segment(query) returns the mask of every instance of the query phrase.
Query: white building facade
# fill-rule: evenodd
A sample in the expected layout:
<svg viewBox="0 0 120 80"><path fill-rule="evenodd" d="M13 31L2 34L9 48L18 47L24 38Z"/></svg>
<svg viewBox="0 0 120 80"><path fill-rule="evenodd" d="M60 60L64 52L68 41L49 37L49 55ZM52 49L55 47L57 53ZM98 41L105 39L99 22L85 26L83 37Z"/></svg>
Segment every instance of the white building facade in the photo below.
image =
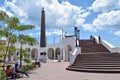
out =
<svg viewBox="0 0 120 80"><path fill-rule="evenodd" d="M61 43L55 44L47 44L47 46L45 47L40 47L40 45L35 45L31 46L26 44L27 45L23 45L23 49L29 49L28 53L30 56L30 60L34 60L32 61L36 60L40 60L41 62L45 62L49 61L56 60L60 62L61 61L69 61L70 59L70 57L74 51L76 47L76 38L73 34L72 36L66 36L66 37L62 39ZM20 43L15 43L15 47L17 48L20 48ZM80 54L80 49L79 52Z"/></svg>

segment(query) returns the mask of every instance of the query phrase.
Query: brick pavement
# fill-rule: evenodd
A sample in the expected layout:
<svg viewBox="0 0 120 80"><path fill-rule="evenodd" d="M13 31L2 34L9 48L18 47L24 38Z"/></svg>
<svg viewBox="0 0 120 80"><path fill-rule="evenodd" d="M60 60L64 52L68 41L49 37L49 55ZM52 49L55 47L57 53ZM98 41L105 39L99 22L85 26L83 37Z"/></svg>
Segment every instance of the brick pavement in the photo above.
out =
<svg viewBox="0 0 120 80"><path fill-rule="evenodd" d="M68 71L65 69L68 65L70 63L66 62L50 62L46 63L41 63L41 68L37 69L33 71L29 72L30 78L27 78L25 75L24 78L20 78L19 80L120 80L120 74L100 73L92 73L82 72Z"/></svg>

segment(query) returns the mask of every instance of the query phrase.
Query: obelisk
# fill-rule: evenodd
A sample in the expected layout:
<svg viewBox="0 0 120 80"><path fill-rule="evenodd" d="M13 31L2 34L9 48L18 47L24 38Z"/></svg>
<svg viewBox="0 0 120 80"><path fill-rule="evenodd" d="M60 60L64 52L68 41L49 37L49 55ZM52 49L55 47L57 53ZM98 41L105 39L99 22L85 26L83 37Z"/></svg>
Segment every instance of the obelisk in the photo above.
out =
<svg viewBox="0 0 120 80"><path fill-rule="evenodd" d="M46 34L45 21L45 11L43 6L41 13L41 30L40 43L40 47L46 47Z"/></svg>

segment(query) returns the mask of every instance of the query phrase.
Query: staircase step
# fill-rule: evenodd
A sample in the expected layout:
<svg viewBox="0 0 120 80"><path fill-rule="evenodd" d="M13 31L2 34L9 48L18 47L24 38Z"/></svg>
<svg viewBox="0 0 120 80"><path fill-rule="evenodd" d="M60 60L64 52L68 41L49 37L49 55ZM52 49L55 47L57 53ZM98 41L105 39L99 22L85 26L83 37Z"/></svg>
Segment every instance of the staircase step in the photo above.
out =
<svg viewBox="0 0 120 80"><path fill-rule="evenodd" d="M76 63L119 63L120 61L107 61L109 60L105 61L102 61L98 60L100 61L90 60L89 61L85 60L86 61L76 61Z"/></svg>
<svg viewBox="0 0 120 80"><path fill-rule="evenodd" d="M98 64L97 63L95 64L96 63L91 64L87 63L89 64L86 63L82 63L84 64L74 64L75 66L88 65L120 65L120 63L116 64L111 63L107 64L109 63L105 64L106 63L102 64L104 63Z"/></svg>
<svg viewBox="0 0 120 80"><path fill-rule="evenodd" d="M75 71L88 72L94 72L97 73L95 72L100 73L120 73L120 69L87 69L75 68L69 67L65 69L68 70Z"/></svg>
<svg viewBox="0 0 120 80"><path fill-rule="evenodd" d="M100 65L92 64L80 64L78 65L72 65L75 66L79 66L77 67L82 66L110 66L114 65L113 68L115 66L119 66L120 64L109 64L105 65L105 64Z"/></svg>
<svg viewBox="0 0 120 80"><path fill-rule="evenodd" d="M83 65L79 66L72 66L70 67L79 68L120 68L120 65Z"/></svg>
<svg viewBox="0 0 120 80"><path fill-rule="evenodd" d="M120 73L120 54L116 53L112 53L105 47L101 44L94 43L93 41L89 39L90 40L80 40L81 52L83 52L79 55L77 57L73 65L68 67L68 68L65 69L69 70L81 71L90 72L111 72Z"/></svg>

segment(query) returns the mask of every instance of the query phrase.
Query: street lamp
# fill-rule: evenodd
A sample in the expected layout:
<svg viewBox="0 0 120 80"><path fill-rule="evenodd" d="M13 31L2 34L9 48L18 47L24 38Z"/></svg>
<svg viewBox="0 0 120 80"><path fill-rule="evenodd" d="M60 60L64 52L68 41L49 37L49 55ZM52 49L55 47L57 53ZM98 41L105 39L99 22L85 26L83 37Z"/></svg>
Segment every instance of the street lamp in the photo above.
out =
<svg viewBox="0 0 120 80"><path fill-rule="evenodd" d="M79 47L80 46L79 42L79 38L80 34L79 36L80 32L81 31L77 28L79 27L74 26L74 30L76 39L76 47Z"/></svg>

